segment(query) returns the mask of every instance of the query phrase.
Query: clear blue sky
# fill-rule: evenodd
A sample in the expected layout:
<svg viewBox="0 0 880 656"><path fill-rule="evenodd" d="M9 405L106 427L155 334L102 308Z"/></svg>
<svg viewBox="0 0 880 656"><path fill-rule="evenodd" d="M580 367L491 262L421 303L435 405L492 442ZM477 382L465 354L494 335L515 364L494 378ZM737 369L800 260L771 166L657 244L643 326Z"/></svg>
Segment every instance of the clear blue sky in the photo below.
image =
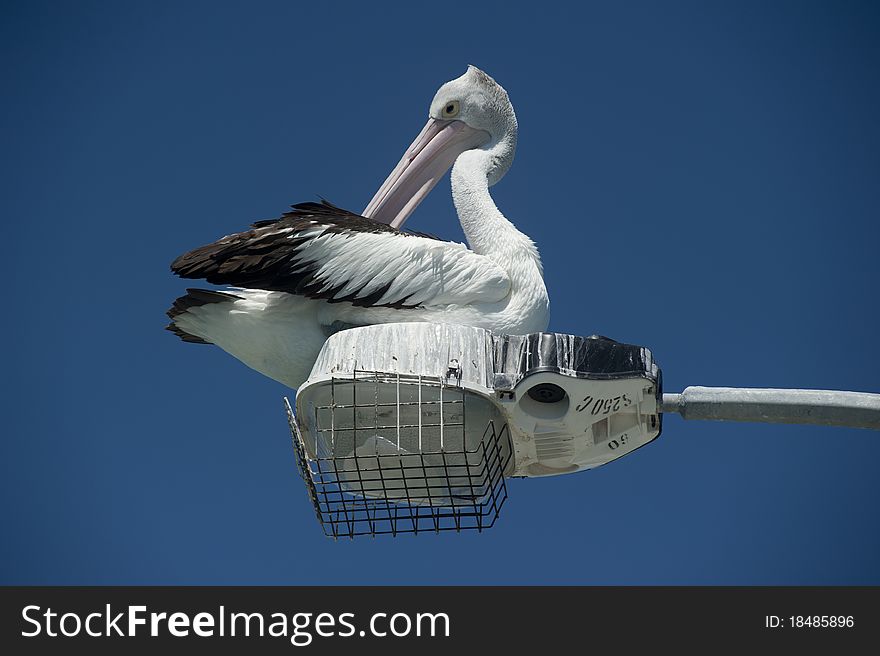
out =
<svg viewBox="0 0 880 656"><path fill-rule="evenodd" d="M0 24L3 252L2 526L0 583L63 584L185 583L694 584L880 584L880 436L874 432L828 428L692 423L668 416L662 438L629 457L595 471L549 479L512 481L499 525L487 533L333 542L322 535L295 467L281 402L285 389L211 347L187 345L163 330L167 305L187 286L167 270L175 255L319 195L360 211L423 124L434 90L473 62L509 90L521 124L517 161L493 192L501 210L536 241L544 258L554 331L603 335L653 348L671 392L690 384L880 390L878 346L880 255L880 13L873 2L718 2L429 4L248 2L3 3ZM442 182L409 222L410 227L461 240L448 189Z"/></svg>

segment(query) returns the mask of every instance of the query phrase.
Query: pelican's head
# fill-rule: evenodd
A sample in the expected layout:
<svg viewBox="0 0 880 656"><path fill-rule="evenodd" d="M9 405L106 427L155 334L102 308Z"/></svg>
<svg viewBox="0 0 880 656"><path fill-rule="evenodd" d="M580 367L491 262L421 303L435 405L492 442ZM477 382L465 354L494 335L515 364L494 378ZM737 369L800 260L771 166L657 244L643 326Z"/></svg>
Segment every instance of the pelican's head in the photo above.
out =
<svg viewBox="0 0 880 656"><path fill-rule="evenodd" d="M506 91L488 75L474 66L469 66L465 74L441 86L431 103L428 122L363 212L364 216L399 228L464 151L479 148L490 150L493 154L487 173L488 184L492 185L502 178L512 162L516 143L517 127L515 115Z"/></svg>

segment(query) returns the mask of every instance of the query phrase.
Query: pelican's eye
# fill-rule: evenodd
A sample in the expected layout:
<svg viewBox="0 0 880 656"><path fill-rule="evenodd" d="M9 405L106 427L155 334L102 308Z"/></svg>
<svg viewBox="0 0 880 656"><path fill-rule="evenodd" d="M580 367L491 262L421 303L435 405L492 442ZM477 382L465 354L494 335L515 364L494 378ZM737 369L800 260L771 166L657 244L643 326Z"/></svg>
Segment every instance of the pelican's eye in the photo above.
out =
<svg viewBox="0 0 880 656"><path fill-rule="evenodd" d="M454 118L459 115L460 108L459 101L455 100L446 103L442 110L442 118Z"/></svg>

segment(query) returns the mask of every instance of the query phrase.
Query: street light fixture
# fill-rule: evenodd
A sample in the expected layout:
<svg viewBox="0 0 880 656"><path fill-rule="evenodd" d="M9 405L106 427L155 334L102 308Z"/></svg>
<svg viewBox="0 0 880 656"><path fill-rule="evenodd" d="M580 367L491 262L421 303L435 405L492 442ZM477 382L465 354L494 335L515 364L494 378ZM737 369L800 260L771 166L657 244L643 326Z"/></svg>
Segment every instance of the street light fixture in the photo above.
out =
<svg viewBox="0 0 880 656"><path fill-rule="evenodd" d="M325 533L330 537L490 529L507 497L505 478L554 476L595 468L628 454L660 436L664 414L679 413L683 418L833 425L880 429L880 394L808 390L782 390L688 387L681 394L662 394L662 375L649 349L598 336L584 337L555 333L498 336L479 328L448 324L403 323L374 325L337 332L326 341L307 381L298 390L295 409L285 400L298 465Z"/></svg>

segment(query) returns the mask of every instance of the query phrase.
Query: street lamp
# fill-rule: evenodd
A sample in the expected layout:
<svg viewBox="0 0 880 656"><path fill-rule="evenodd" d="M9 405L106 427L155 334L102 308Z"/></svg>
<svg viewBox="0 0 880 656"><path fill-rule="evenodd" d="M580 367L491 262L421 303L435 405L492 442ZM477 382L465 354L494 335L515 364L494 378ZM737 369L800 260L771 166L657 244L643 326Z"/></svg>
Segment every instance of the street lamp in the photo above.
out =
<svg viewBox="0 0 880 656"><path fill-rule="evenodd" d="M595 468L628 454L660 436L664 414L678 413L685 419L702 419L833 425L880 429L880 394L828 391L689 387L679 394L662 394L662 375L649 349L597 336L584 337L555 333L498 336L476 327L425 323L371 325L338 332L326 341L307 381L298 390L295 409L285 400L298 466L323 529L330 537L490 529L507 497L505 478L554 476Z"/></svg>

